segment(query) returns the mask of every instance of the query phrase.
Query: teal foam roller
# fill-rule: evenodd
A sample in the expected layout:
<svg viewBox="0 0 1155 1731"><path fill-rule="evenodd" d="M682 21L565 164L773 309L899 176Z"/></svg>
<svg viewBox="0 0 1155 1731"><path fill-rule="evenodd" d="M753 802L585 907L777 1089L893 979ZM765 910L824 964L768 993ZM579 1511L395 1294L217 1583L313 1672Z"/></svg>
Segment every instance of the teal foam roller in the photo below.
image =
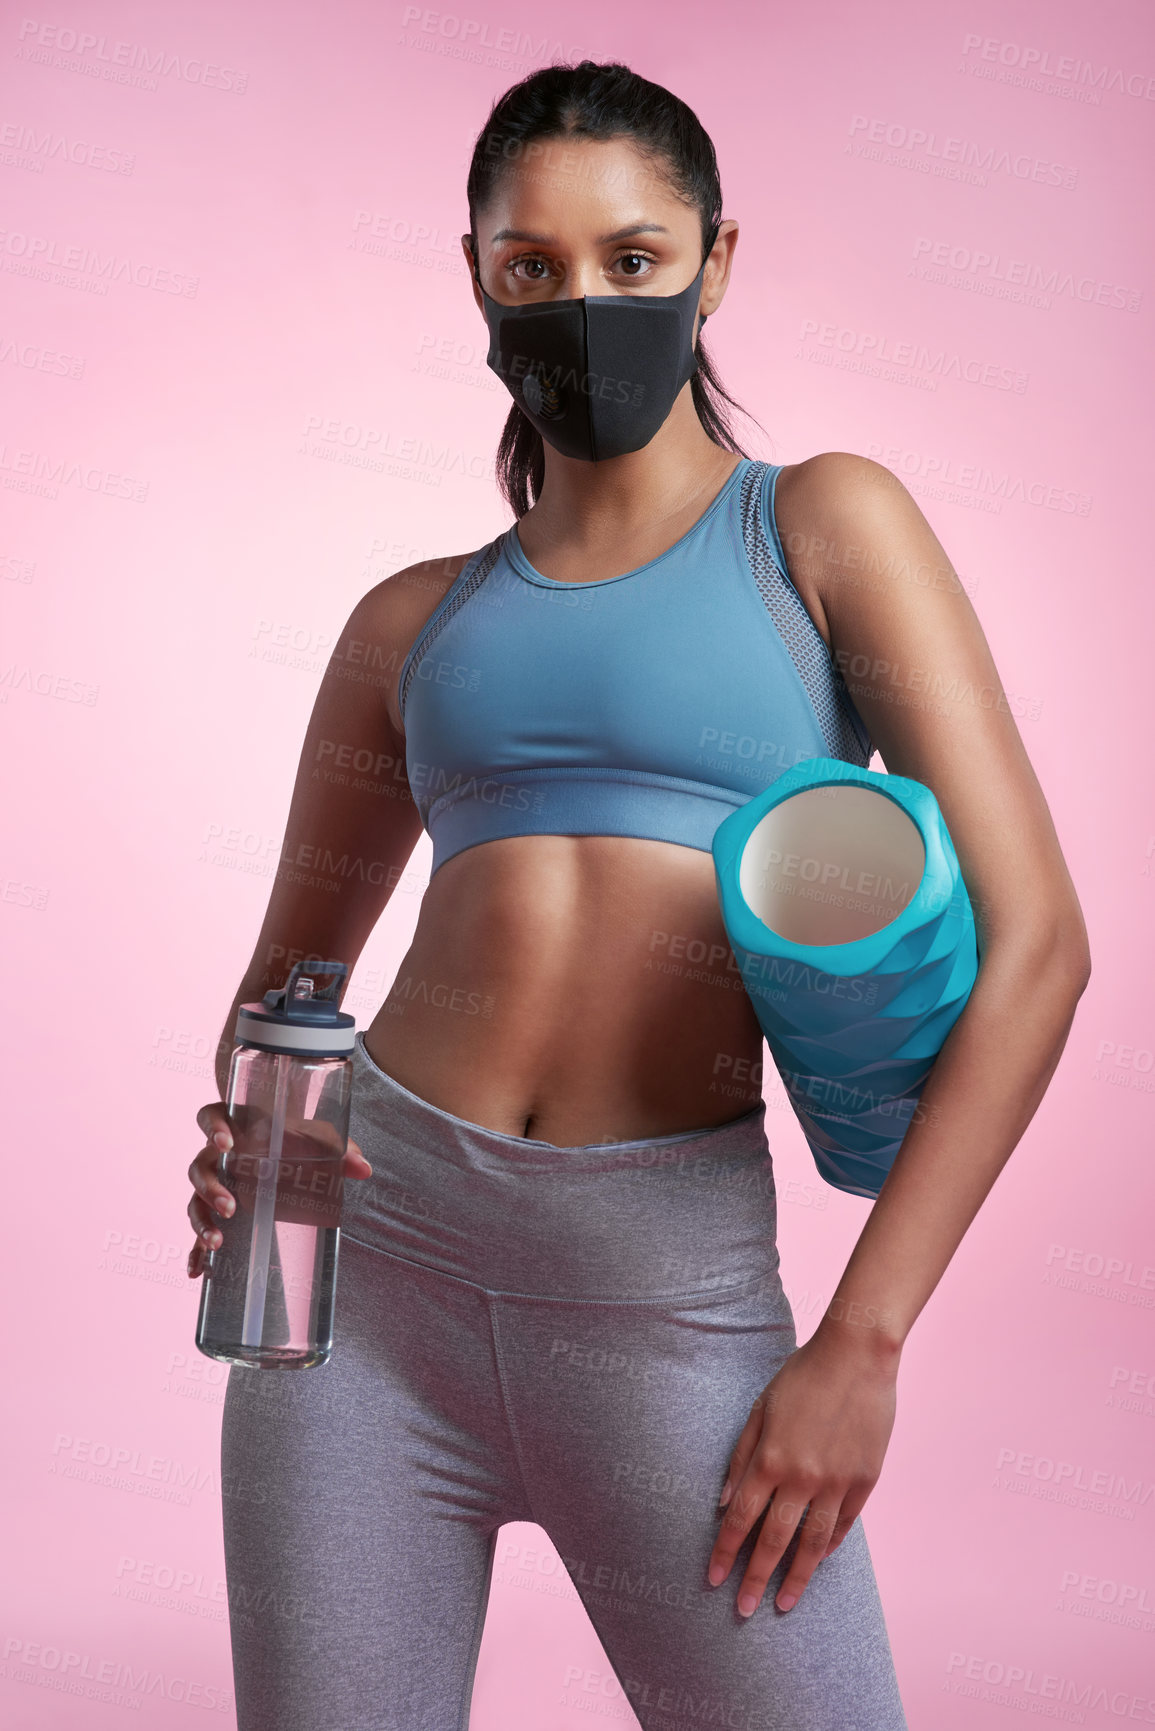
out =
<svg viewBox="0 0 1155 1731"><path fill-rule="evenodd" d="M820 756L798 763L721 822L711 843L718 894L725 930L770 1051L822 1177L837 1189L876 1198L898 1152L935 1059L971 993L979 966L974 912L945 821L932 791L920 782Z"/></svg>

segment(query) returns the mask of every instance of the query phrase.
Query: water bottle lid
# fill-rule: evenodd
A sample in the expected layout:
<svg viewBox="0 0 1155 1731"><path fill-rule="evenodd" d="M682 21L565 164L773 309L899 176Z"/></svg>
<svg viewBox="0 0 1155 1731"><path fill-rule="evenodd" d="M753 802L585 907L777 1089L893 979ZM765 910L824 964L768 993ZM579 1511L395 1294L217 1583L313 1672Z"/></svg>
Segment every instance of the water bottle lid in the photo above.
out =
<svg viewBox="0 0 1155 1731"><path fill-rule="evenodd" d="M349 971L345 964L335 961L308 960L294 964L284 988L268 990L261 1001L239 1005L235 1029L235 1041L270 1052L308 1057L343 1057L353 1052L356 1032L354 1016L338 1009L337 994ZM315 989L314 976L333 976L321 991Z"/></svg>

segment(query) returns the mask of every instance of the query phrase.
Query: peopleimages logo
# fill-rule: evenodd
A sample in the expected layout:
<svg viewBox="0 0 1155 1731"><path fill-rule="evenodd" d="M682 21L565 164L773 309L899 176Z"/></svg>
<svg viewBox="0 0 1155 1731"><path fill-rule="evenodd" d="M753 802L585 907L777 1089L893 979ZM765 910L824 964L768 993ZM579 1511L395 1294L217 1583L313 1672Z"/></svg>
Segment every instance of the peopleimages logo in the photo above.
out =
<svg viewBox="0 0 1155 1731"><path fill-rule="evenodd" d="M973 170L976 183L986 186L988 174L1004 173L1021 180L1074 190L1078 177L1076 169L1028 153L979 143L971 139L940 133L925 127L855 115L851 119L849 152L871 159L950 176L954 170Z"/></svg>
<svg viewBox="0 0 1155 1731"><path fill-rule="evenodd" d="M0 229L0 256L5 271L61 282L70 287L85 287L91 292L106 294L110 284L124 285L184 298L197 297L200 279L177 272L144 257L112 249L105 251L81 242L64 241L49 235L8 228Z"/></svg>
<svg viewBox="0 0 1155 1731"><path fill-rule="evenodd" d="M215 62L135 42L128 42L65 25L24 18L19 29L16 57L27 62L46 63L117 82L156 90L159 77L175 77L184 82L241 95L247 89L247 73Z"/></svg>
<svg viewBox="0 0 1155 1731"><path fill-rule="evenodd" d="M140 1712L147 1703L153 1709L163 1700L228 1715L234 1705L230 1691L176 1673L151 1668L138 1660L122 1660L99 1652L83 1651L11 1635L4 1641L2 1675L9 1680Z"/></svg>
<svg viewBox="0 0 1155 1731"><path fill-rule="evenodd" d="M808 318L802 321L800 336L802 342L810 341L844 356L848 355L898 367L907 367L943 378L1024 394L1030 376L1024 370L984 360L914 339L893 337L888 333L879 333Z"/></svg>
<svg viewBox="0 0 1155 1731"><path fill-rule="evenodd" d="M1142 296L1137 288L1116 284L1090 276L1077 276L1072 270L1005 256L1000 253L920 236L915 241L912 255L914 262L909 273L930 280L937 280L933 273L949 271L968 279L988 293L1019 291L1046 297L1064 295L1084 303L1138 312Z"/></svg>
<svg viewBox="0 0 1155 1731"><path fill-rule="evenodd" d="M1001 508L1001 503L1014 502L1086 517L1091 513L1093 496L1043 477L987 468L980 463L963 461L934 452L869 441L863 453L905 480L931 481L978 495Z"/></svg>
<svg viewBox="0 0 1155 1731"><path fill-rule="evenodd" d="M1139 100L1155 101L1155 74L1130 72L1105 64L1097 65L1074 56L1054 56L1050 50L968 33L964 38L962 53L976 68L983 63L1024 74L1042 88L1042 80L1049 78L1060 84L1074 85L1099 93L1109 89Z"/></svg>
<svg viewBox="0 0 1155 1731"><path fill-rule="evenodd" d="M98 144L46 128L42 131L33 125L20 122L7 122L0 126L0 148L24 158L22 165L42 173L46 162L56 160L115 174L133 174L136 155L105 145Z"/></svg>
<svg viewBox="0 0 1155 1731"><path fill-rule="evenodd" d="M951 1651L943 1686L946 1691L1046 1716L1084 1724L1087 1711L1103 1712L1132 1723L1155 1725L1155 1700L1117 1688L1097 1679L1093 1681L1049 1671L1027 1664L986 1655Z"/></svg>

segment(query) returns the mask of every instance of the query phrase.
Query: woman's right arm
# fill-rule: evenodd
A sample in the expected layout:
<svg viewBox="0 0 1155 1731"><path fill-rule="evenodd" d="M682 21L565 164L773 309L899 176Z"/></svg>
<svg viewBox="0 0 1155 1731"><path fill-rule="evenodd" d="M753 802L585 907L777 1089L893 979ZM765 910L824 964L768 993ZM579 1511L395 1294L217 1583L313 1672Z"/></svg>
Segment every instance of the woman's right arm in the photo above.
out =
<svg viewBox="0 0 1155 1731"><path fill-rule="evenodd" d="M402 874L423 828L406 774L404 738L394 717L397 676L412 642L469 555L425 561L394 574L365 595L348 618L322 678L303 743L283 841L265 917L251 959L228 1012L218 1045L215 1068L220 1098L201 1107L196 1118L206 1142L187 1170L194 1191L187 1210L196 1239L187 1264L190 1278L203 1272L204 1253L221 1241L213 1213L231 1214L234 1201L218 1176L219 1155L232 1141L225 1100L237 1007L283 985L294 962L309 957L342 960L347 966L346 987L362 950ZM371 1170L352 1141L344 1163L346 1177L365 1178Z"/></svg>

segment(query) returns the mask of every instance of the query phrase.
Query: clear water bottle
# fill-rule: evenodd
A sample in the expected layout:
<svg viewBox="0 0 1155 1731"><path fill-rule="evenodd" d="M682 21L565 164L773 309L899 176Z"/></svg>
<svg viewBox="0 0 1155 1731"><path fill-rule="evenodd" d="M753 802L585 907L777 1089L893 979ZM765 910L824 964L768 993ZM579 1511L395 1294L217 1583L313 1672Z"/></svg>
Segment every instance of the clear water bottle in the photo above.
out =
<svg viewBox="0 0 1155 1731"><path fill-rule="evenodd" d="M331 1354L340 1225L344 1190L343 1166L351 1101L355 1017L338 1009L337 997L348 968L340 962L303 962L294 965L284 988L238 1008L226 1103L233 1130L233 1146L220 1160L220 1177L237 1201L233 1215L218 1220L223 1242L207 1254L195 1344L208 1357L257 1368L304 1368L325 1363ZM317 977L332 976L324 989L316 990Z"/></svg>

